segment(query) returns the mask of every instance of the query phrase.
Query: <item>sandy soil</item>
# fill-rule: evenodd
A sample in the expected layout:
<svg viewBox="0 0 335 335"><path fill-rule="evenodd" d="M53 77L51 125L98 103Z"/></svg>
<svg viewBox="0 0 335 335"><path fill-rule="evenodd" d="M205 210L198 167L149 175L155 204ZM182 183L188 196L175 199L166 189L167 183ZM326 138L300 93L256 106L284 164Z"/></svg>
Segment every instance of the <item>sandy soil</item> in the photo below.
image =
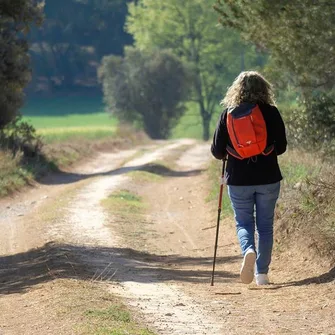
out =
<svg viewBox="0 0 335 335"><path fill-rule="evenodd" d="M104 289L120 297L138 314L142 321L158 334L196 334L335 334L335 295L334 276L323 264L317 265L310 257L296 249L280 252L275 250L271 274L272 284L265 288L240 284L238 275L241 261L232 219L227 216L222 217L215 287L210 287L210 281L216 218L216 211L212 203L207 203L208 187L205 171L210 161L208 145L189 140L180 140L114 153L103 153L75 170L48 177L31 190L0 202L1 219L0 254L1 285L0 290L0 334L81 334L76 326L80 323L80 314L62 312L69 305L80 305L80 298L73 295L73 288L66 280L78 280L104 286ZM112 192L124 188L130 189L142 196L148 206L146 213L127 223L120 215L106 212L100 202ZM162 180L151 182L135 181L126 172L153 169L151 163L158 161L171 163L173 168L155 171L163 176Z"/></svg>

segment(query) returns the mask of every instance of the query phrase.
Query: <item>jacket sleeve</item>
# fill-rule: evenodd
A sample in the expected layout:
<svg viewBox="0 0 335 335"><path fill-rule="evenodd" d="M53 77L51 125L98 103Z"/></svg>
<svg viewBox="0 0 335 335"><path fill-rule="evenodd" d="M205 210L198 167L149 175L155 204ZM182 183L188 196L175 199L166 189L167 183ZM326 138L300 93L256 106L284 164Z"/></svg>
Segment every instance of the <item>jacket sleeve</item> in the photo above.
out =
<svg viewBox="0 0 335 335"><path fill-rule="evenodd" d="M281 155L282 154L286 151L287 147L287 142L285 126L282 118L277 108L274 108L274 120L275 130L274 135L275 147L277 155Z"/></svg>
<svg viewBox="0 0 335 335"><path fill-rule="evenodd" d="M219 120L213 137L213 141L211 147L211 151L214 157L217 159L221 160L225 158L226 154L227 154L226 149L228 142L229 137L227 128L226 123L227 114L227 110L225 110L221 115Z"/></svg>

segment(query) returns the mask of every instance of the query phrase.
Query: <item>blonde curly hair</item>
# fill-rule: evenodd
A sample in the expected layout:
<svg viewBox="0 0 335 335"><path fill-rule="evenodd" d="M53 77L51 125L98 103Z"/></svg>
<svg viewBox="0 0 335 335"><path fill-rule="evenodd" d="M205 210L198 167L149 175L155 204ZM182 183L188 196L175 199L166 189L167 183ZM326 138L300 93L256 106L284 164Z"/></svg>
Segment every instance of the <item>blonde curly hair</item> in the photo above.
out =
<svg viewBox="0 0 335 335"><path fill-rule="evenodd" d="M244 102L255 103L262 103L271 105L275 105L275 100L271 84L259 73L255 71L244 71L246 72L241 72L239 76L234 80L233 84L229 87L225 97L221 102L221 104L228 108L236 106Z"/></svg>

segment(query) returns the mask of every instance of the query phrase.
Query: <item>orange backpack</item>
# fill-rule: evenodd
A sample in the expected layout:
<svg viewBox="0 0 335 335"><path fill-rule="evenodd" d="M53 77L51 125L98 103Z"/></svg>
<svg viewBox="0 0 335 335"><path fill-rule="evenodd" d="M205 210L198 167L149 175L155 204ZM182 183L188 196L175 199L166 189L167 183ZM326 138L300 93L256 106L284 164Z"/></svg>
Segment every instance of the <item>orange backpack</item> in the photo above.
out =
<svg viewBox="0 0 335 335"><path fill-rule="evenodd" d="M269 155L274 149L274 145L267 147L267 128L261 110L257 104L242 103L241 105L232 109L228 110L227 117L227 126L230 139L234 148L227 146L227 152L236 158L241 160L262 154L265 155Z"/></svg>

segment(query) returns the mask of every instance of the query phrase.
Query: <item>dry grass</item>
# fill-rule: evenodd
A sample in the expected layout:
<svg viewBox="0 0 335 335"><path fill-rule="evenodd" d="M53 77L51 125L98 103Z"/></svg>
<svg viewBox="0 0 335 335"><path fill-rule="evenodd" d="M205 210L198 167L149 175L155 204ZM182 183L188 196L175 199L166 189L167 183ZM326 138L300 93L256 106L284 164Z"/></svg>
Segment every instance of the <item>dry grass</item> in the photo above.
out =
<svg viewBox="0 0 335 335"><path fill-rule="evenodd" d="M284 178L282 186L281 198L278 203L276 223L276 244L279 250L286 250L294 249L299 250L300 254L310 255L310 261L316 265L333 266L335 262L335 242L333 238L335 231L335 180L334 167L329 163L323 161L315 155L310 153L302 152L294 150L289 152L279 159Z"/></svg>
<svg viewBox="0 0 335 335"><path fill-rule="evenodd" d="M311 174L294 185L285 185L278 207L277 216L277 243L286 248L291 245L298 246L301 251L313 252L317 259L328 260L331 264L335 264L335 243L334 239L335 227L335 176L332 166L322 163L317 164L311 160L310 165L318 166L320 173Z"/></svg>

